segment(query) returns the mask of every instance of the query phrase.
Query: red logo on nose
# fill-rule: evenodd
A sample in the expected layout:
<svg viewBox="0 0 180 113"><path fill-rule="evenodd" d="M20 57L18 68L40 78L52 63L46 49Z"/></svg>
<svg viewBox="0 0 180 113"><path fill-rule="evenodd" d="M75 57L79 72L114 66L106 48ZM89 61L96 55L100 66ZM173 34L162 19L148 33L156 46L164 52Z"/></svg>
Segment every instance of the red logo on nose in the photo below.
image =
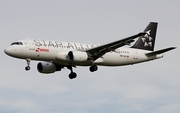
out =
<svg viewBox="0 0 180 113"><path fill-rule="evenodd" d="M38 48L34 51L37 52L41 51L40 50L40 48Z"/></svg>
<svg viewBox="0 0 180 113"><path fill-rule="evenodd" d="M34 51L37 52L49 52L49 49L46 49L38 48Z"/></svg>

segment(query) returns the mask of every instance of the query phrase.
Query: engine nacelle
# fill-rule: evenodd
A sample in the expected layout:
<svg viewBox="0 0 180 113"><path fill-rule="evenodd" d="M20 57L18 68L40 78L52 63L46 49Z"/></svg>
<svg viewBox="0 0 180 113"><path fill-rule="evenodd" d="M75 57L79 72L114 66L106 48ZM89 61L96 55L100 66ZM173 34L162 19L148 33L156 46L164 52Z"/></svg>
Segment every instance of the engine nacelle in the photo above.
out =
<svg viewBox="0 0 180 113"><path fill-rule="evenodd" d="M70 61L74 61L79 62L87 61L88 60L88 56L86 52L76 51L71 51L68 53L68 57Z"/></svg>
<svg viewBox="0 0 180 113"><path fill-rule="evenodd" d="M68 52L58 52L56 56L56 59L59 60L66 61L70 61L68 56Z"/></svg>
<svg viewBox="0 0 180 113"><path fill-rule="evenodd" d="M39 62L37 65L37 70L41 73L47 74L52 73L54 73L57 69L55 64L50 62Z"/></svg>
<svg viewBox="0 0 180 113"><path fill-rule="evenodd" d="M67 61L71 61L80 62L87 61L88 57L87 53L86 52L76 51L70 51L68 52L61 52L57 53L56 58L58 60Z"/></svg>

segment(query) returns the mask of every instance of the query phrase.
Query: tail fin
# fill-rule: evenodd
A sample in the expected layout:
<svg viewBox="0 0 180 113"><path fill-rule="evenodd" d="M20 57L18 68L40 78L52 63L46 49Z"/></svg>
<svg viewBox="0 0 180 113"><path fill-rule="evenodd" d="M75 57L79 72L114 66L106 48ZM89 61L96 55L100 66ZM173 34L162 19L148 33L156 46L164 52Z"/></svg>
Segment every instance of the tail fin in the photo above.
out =
<svg viewBox="0 0 180 113"><path fill-rule="evenodd" d="M149 24L144 31L146 34L143 36L139 37L135 44L130 48L134 48L146 50L153 51L154 49L155 42L156 36L157 27L158 23L154 22L150 22Z"/></svg>

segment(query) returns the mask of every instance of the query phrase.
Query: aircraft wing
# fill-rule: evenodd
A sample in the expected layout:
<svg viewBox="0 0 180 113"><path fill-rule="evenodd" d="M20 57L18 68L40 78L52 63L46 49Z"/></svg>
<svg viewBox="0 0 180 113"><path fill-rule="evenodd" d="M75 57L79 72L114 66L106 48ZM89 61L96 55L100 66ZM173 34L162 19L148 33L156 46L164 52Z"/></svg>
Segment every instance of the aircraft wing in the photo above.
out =
<svg viewBox="0 0 180 113"><path fill-rule="evenodd" d="M88 53L90 60L94 60L94 61L103 55L108 52L113 51L118 48L123 46L128 45L133 42L134 42L134 39L138 37L147 34L145 33L141 32L143 33L139 33L135 35L119 40L114 42L103 45L90 49L86 51Z"/></svg>

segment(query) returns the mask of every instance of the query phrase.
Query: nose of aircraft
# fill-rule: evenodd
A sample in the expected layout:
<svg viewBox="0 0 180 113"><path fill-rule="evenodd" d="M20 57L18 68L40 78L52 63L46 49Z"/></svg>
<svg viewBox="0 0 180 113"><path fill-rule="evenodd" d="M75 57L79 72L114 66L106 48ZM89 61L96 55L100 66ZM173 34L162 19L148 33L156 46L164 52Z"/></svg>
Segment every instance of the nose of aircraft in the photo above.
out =
<svg viewBox="0 0 180 113"><path fill-rule="evenodd" d="M8 47L4 49L4 52L8 55L10 55L12 51L10 48L11 47Z"/></svg>

